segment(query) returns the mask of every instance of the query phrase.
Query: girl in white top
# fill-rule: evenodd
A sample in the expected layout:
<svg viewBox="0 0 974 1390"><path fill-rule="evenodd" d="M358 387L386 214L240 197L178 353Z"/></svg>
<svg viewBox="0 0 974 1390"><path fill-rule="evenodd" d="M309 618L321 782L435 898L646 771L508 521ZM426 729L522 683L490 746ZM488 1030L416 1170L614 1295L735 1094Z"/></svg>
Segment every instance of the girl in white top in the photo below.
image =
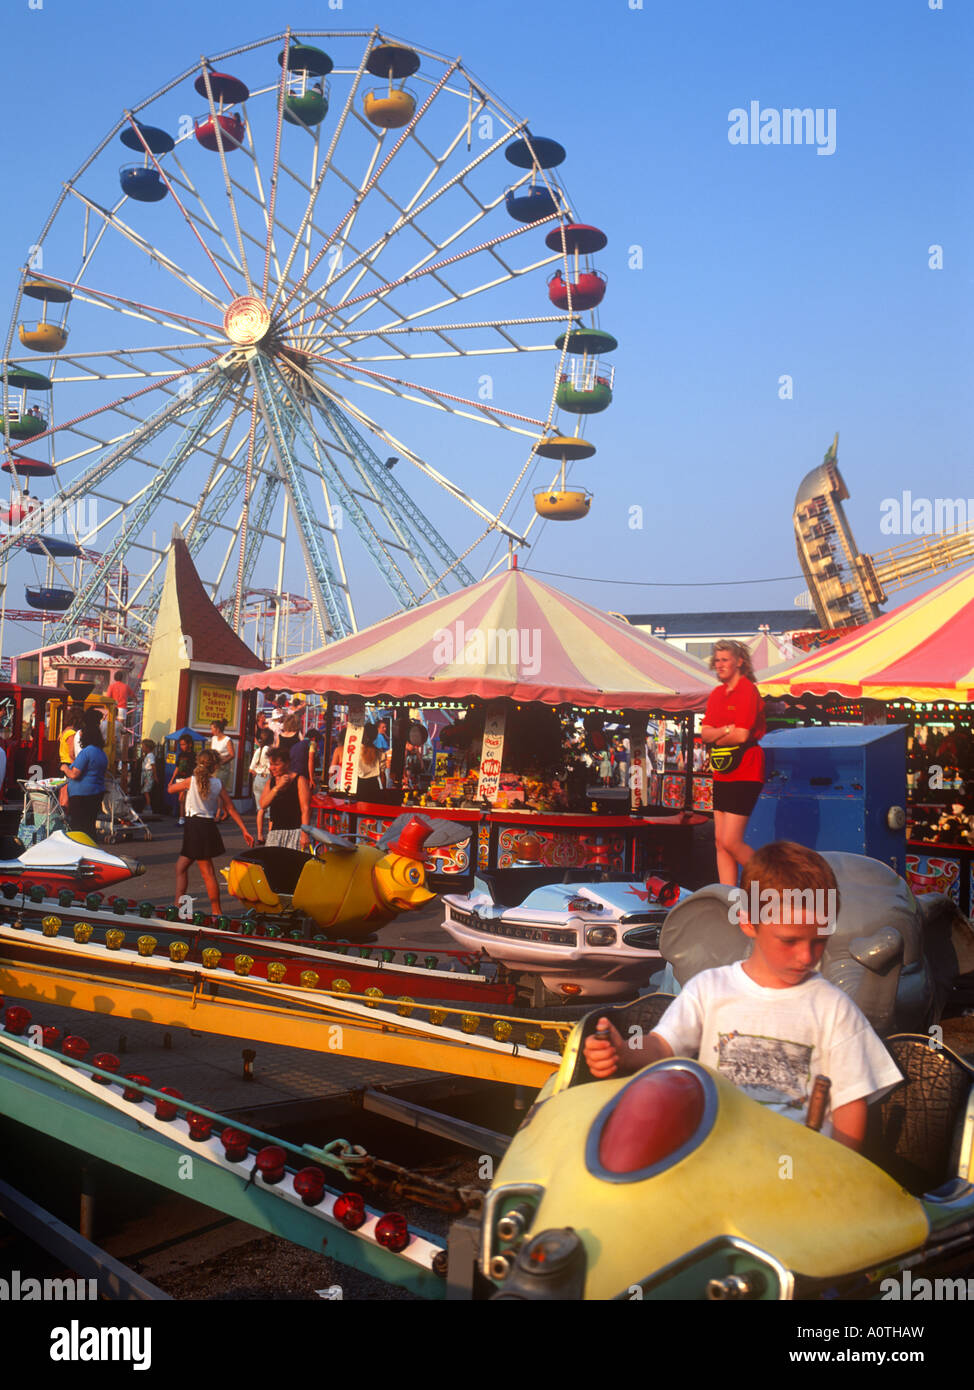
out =
<svg viewBox="0 0 974 1390"><path fill-rule="evenodd" d="M219 888L212 860L226 851L216 821L218 814L229 817L241 828L246 845L250 848L255 842L217 776L216 756L210 749L199 753L192 777L172 781L168 789L173 793L185 792L185 813L186 821L181 852L176 864L176 905L181 908L186 900L189 865L195 861L199 867L210 902L211 911L218 915L221 911Z"/></svg>

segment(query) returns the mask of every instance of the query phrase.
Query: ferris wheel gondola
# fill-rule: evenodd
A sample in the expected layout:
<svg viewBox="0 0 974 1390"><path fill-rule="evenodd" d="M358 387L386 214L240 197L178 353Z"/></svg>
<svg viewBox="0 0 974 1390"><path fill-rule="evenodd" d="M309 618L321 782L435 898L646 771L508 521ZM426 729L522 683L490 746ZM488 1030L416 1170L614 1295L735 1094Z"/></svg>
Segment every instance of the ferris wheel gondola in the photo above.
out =
<svg viewBox="0 0 974 1390"><path fill-rule="evenodd" d="M43 302L42 328L21 327L21 345L51 357L45 376L11 355L13 324L4 353L2 419L12 476L19 485L32 476L22 444L50 451L52 498L65 516L87 503L85 543L98 548L79 570L73 599L49 636L60 641L108 601L112 574L124 567L130 579L117 618L132 640L149 641L160 594L168 536L178 526L214 597L224 599L238 630L255 583L308 596L321 641L357 630L355 594L369 568L379 573L399 608L474 581L475 554L486 539L524 545L536 519L570 516L532 505L532 486L545 459L560 461L556 491L571 492L565 471L579 451L551 454L558 410L594 413L607 405L604 371L574 377L572 335L584 330L579 314L596 309L587 257L603 234L577 221L563 184L550 173L567 158L564 145L531 131L456 60L384 35L291 30L202 60L126 112L63 189L22 279L14 321L23 295ZM6 569L43 521L29 509L15 535L0 537L0 568ZM560 266L564 293L538 292L538 277ZM474 422L495 436L490 453L467 442ZM53 390L54 411L27 404L28 394ZM183 122L188 84L206 108ZM115 138L140 161L117 168Z"/></svg>

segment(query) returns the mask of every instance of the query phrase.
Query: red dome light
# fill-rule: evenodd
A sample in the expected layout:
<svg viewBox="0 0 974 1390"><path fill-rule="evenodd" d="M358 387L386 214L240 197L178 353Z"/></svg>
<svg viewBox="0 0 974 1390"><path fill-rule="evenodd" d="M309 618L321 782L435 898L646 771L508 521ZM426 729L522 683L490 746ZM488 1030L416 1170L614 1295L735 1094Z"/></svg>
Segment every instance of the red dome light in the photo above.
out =
<svg viewBox="0 0 974 1390"><path fill-rule="evenodd" d="M42 1030L43 1046L47 1049L53 1050L61 1036L61 1030L54 1026L45 1026Z"/></svg>
<svg viewBox="0 0 974 1390"><path fill-rule="evenodd" d="M324 1195L325 1179L324 1172L319 1168L311 1166L301 1170L294 1176L294 1188L306 1206L313 1206L318 1204Z"/></svg>
<svg viewBox="0 0 974 1390"><path fill-rule="evenodd" d="M249 1143L248 1136L241 1131L227 1126L222 1132L220 1138L227 1160L231 1162L241 1162L246 1159L249 1151Z"/></svg>
<svg viewBox="0 0 974 1390"><path fill-rule="evenodd" d="M164 1100L157 1099L155 1109L156 1118L167 1121L174 1120L179 1113L179 1108ZM165 1095L173 1096L177 1099L183 1099L182 1093L178 1089L167 1087L161 1087L160 1091Z"/></svg>
<svg viewBox="0 0 974 1390"><path fill-rule="evenodd" d="M98 1053L92 1059L93 1065L104 1071L117 1072L120 1068L120 1061L118 1057L110 1053ZM92 1080L100 1084L110 1084L106 1078L96 1077L92 1076Z"/></svg>
<svg viewBox="0 0 974 1390"><path fill-rule="evenodd" d="M705 1105L705 1093L700 1081L691 1072L676 1068L652 1069L630 1084L622 1093L617 1104L604 1125L599 1144L599 1161L611 1173L632 1173L654 1165L676 1151L692 1137L702 1121Z"/></svg>
<svg viewBox="0 0 974 1390"><path fill-rule="evenodd" d="M7 1032L16 1035L23 1035L30 1024L32 1017L31 1012L25 1007L13 1005L7 1008L5 1012L5 1028Z"/></svg>
<svg viewBox="0 0 974 1390"><path fill-rule="evenodd" d="M62 1047L62 1053L76 1060L83 1060L90 1050L90 1044L84 1039L78 1036L70 1035L63 1040Z"/></svg>
<svg viewBox="0 0 974 1390"><path fill-rule="evenodd" d="M334 1210L335 1217L349 1230L356 1230L366 1221L366 1212L364 1200L359 1194L352 1192L341 1195L336 1199Z"/></svg>
<svg viewBox="0 0 974 1390"><path fill-rule="evenodd" d="M393 1212L385 1215L376 1223L375 1236L378 1243L395 1253L404 1250L410 1241L410 1236L407 1221L401 1214Z"/></svg>
<svg viewBox="0 0 974 1390"><path fill-rule="evenodd" d="M272 1144L259 1150L256 1156L256 1166L264 1182L270 1186L281 1181L285 1174L286 1154L283 1148Z"/></svg>
<svg viewBox="0 0 974 1390"><path fill-rule="evenodd" d="M139 1103L145 1098L141 1092L133 1087L126 1087L123 1091L123 1099L128 1102L135 1103ZM147 1086L151 1085L149 1078L138 1074L127 1074L125 1079L132 1082L142 1085Z"/></svg>
<svg viewBox="0 0 974 1390"><path fill-rule="evenodd" d="M210 1139L214 1121L197 1113L191 1113L186 1116L189 1127L189 1139L195 1142L204 1142Z"/></svg>

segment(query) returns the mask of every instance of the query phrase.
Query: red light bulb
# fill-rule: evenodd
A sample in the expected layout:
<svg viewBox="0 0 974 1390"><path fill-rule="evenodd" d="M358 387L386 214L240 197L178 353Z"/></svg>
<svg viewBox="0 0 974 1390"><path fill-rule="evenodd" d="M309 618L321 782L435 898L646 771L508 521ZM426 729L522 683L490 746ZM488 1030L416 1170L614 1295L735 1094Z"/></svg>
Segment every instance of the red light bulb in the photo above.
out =
<svg viewBox="0 0 974 1390"><path fill-rule="evenodd" d="M168 1121L174 1120L179 1113L179 1108L164 1100L156 1099L155 1114L157 1119ZM182 1093L178 1089L167 1087L161 1087L160 1090L163 1094L175 1097L177 1099L183 1099Z"/></svg>
<svg viewBox="0 0 974 1390"><path fill-rule="evenodd" d="M191 1113L186 1116L189 1127L189 1139L195 1142L205 1142L210 1138L214 1122L207 1117L195 1113Z"/></svg>
<svg viewBox="0 0 974 1390"><path fill-rule="evenodd" d="M349 1230L356 1230L366 1221L366 1213L364 1200L358 1193L351 1192L342 1195L336 1199L334 1210L335 1217Z"/></svg>
<svg viewBox="0 0 974 1390"><path fill-rule="evenodd" d="M294 1188L306 1206L315 1206L320 1202L324 1194L325 1180L324 1172L319 1168L311 1166L301 1170L294 1176Z"/></svg>
<svg viewBox="0 0 974 1390"><path fill-rule="evenodd" d="M43 1046L48 1049L54 1049L61 1036L61 1030L53 1026L45 1026L42 1030Z"/></svg>
<svg viewBox="0 0 974 1390"><path fill-rule="evenodd" d="M5 1012L5 1028L7 1032L16 1035L23 1035L31 1022L32 1016L29 1010L21 1006L14 1005L7 1008Z"/></svg>
<svg viewBox="0 0 974 1390"><path fill-rule="evenodd" d="M135 1103L139 1103L145 1098L140 1091L131 1087L126 1087L123 1091L123 1099L128 1102ZM147 1077L137 1074L128 1074L125 1079L148 1087L151 1083Z"/></svg>
<svg viewBox="0 0 974 1390"><path fill-rule="evenodd" d="M377 1222L375 1236L378 1243L395 1253L404 1250L410 1241L410 1236L407 1221L400 1213L392 1212L385 1215Z"/></svg>
<svg viewBox="0 0 974 1390"><path fill-rule="evenodd" d="M120 1068L120 1062L118 1057L110 1053L98 1053L92 1058L93 1065L104 1071L117 1072ZM107 1079L99 1077L92 1077L93 1080L100 1084L110 1084Z"/></svg>
<svg viewBox="0 0 974 1390"><path fill-rule="evenodd" d="M233 1162L241 1162L246 1159L249 1151L249 1145L248 1136L241 1131L228 1126L222 1131L220 1138L227 1160Z"/></svg>
<svg viewBox="0 0 974 1390"><path fill-rule="evenodd" d="M267 1184L272 1185L281 1181L285 1174L286 1153L280 1146L272 1145L265 1147L258 1151L255 1162L263 1180Z"/></svg>
<svg viewBox="0 0 974 1390"><path fill-rule="evenodd" d="M90 1049L90 1044L84 1039L78 1036L70 1035L63 1040L62 1047L62 1053L76 1060L83 1060Z"/></svg>

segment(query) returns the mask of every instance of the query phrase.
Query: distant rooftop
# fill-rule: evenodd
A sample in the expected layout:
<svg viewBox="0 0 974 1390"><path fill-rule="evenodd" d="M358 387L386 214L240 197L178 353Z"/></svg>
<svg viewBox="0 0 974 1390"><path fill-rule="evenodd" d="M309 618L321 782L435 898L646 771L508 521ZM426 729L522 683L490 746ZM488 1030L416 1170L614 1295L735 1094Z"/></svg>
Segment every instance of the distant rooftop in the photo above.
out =
<svg viewBox="0 0 974 1390"><path fill-rule="evenodd" d="M761 625L767 625L772 633L819 628L820 624L814 611L794 607L781 610L761 610L729 612L667 613L625 615L631 625L649 628L664 627L667 637L687 637L719 635L755 635Z"/></svg>

